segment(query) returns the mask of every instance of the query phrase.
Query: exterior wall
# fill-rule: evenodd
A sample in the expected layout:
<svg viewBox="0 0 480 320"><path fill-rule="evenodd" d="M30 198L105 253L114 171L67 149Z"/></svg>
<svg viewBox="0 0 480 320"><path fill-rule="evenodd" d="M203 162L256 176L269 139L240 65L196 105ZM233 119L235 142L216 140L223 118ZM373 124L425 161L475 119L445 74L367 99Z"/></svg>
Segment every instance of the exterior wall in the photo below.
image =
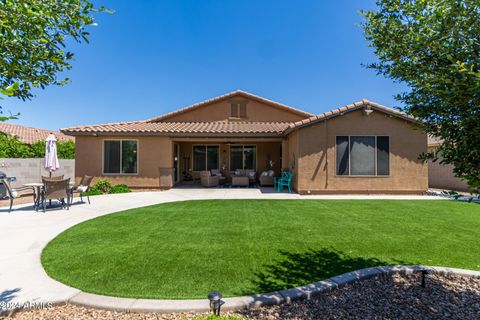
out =
<svg viewBox="0 0 480 320"><path fill-rule="evenodd" d="M246 107L247 111L247 118L241 119L241 121L264 122L293 122L302 120L306 117L277 108L255 101L246 99L241 97L237 97L209 105L204 106L194 110L168 118L164 121L195 122L228 121L230 118L230 105L231 101L249 101Z"/></svg>
<svg viewBox="0 0 480 320"><path fill-rule="evenodd" d="M30 183L41 182L41 176L49 176L49 171L45 170L43 166L44 160L43 158L0 158L0 171L5 172L9 176L18 178L15 182L12 182L12 187L19 187L26 183ZM56 171L52 173L52 176L58 176L63 174L65 178L70 178L73 182L74 176L75 164L75 160L71 159L59 159L60 168Z"/></svg>
<svg viewBox="0 0 480 320"><path fill-rule="evenodd" d="M302 128L298 130L299 155L298 164L298 193L424 193L428 187L428 169L426 164L417 158L421 153L427 151L427 136L422 132L413 128L411 123L384 114L380 112L374 112L368 116L364 115L363 111L359 110L348 113L323 122ZM336 159L335 148L335 140L338 135L385 135L390 136L390 175L386 177L354 177L336 176L335 163ZM291 142L289 148L293 148Z"/></svg>
<svg viewBox="0 0 480 320"><path fill-rule="evenodd" d="M299 135L298 131L297 131L290 134L287 138L288 149L286 153L286 161L284 161L285 166L282 168L293 172L292 185L293 189L298 192L299 188L299 181L300 181L299 177L300 155L300 151L299 147L300 147Z"/></svg>
<svg viewBox="0 0 480 320"><path fill-rule="evenodd" d="M236 168L230 168L229 162L230 156L230 150L229 145L224 142L207 141L197 140L198 141L186 142L179 142L180 148L180 173L184 172L186 167L189 169L193 169L193 159L192 155L193 149L193 145L219 145L220 155L220 167L225 166L227 172ZM278 174L280 173L281 163L281 142L244 141L236 143L239 145L257 145L257 165L256 170L258 174L266 169L269 160L274 160L274 171ZM188 157L188 160L184 159ZM187 160L187 166L185 164Z"/></svg>
<svg viewBox="0 0 480 320"><path fill-rule="evenodd" d="M468 185L465 181L460 179L456 177L453 171L453 166L448 164L441 164L439 160L435 162L429 161L428 163L428 167L429 187L431 188L449 190L469 192L470 191ZM429 147L427 151L432 152L437 149L434 147Z"/></svg>
<svg viewBox="0 0 480 320"><path fill-rule="evenodd" d="M97 137L89 136L76 136L76 152L75 175L78 182L83 175L93 175L96 179L101 177L110 179L115 184L126 184L131 187L144 188L170 188L173 184L173 146L171 140L167 137L141 137L135 136L131 137L125 136L101 136ZM138 174L103 174L103 141L110 139L125 139L138 140Z"/></svg>

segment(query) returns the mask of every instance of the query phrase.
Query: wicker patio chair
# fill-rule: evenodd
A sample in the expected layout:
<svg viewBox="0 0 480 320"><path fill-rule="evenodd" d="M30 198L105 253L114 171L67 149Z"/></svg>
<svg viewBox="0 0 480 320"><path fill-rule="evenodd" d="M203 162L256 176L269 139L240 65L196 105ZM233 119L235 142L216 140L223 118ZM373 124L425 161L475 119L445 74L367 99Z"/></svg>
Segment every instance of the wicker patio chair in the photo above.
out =
<svg viewBox="0 0 480 320"><path fill-rule="evenodd" d="M66 178L68 179L58 180L42 179L44 184L41 193L41 200L44 213L46 209L46 201L55 199L60 201L62 205L62 210L66 206L69 211L70 198L69 200L70 195L69 186L70 178Z"/></svg>
<svg viewBox="0 0 480 320"><path fill-rule="evenodd" d="M75 193L79 194L81 202L83 203L83 195L85 194L86 195L89 205L90 203L89 195L84 193L86 193L89 189L92 181L94 177L85 175L86 176L83 176L79 184L78 185L74 185L72 189L71 188L71 192L70 199L72 204L73 200L73 196Z"/></svg>
<svg viewBox="0 0 480 320"><path fill-rule="evenodd" d="M7 195L10 201L9 213L10 212L11 212L13 204L14 199L15 199L21 196L31 195L33 196L34 204L36 203L36 196L34 187L30 187L24 186L26 187L12 188L10 185L7 179L0 179L0 183L3 184L6 190ZM26 191L28 192L23 192Z"/></svg>
<svg viewBox="0 0 480 320"><path fill-rule="evenodd" d="M217 176L212 176L210 172L211 171L201 171L200 174L201 185L204 187L215 187L219 185L219 177Z"/></svg>

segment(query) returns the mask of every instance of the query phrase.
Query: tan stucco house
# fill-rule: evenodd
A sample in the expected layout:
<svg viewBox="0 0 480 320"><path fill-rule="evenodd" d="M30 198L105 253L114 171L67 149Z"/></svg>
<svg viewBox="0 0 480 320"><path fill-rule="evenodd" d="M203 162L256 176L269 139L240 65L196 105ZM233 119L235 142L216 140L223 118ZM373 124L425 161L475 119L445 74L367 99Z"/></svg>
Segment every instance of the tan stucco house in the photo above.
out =
<svg viewBox="0 0 480 320"><path fill-rule="evenodd" d="M147 120L62 128L61 132L76 137L76 175L78 179L84 175L109 178L115 183L124 183L132 187L168 189L182 183L183 179L193 173L206 170L220 170L227 178L239 169L255 170L259 175L272 163L276 175L280 175L282 168L294 172L293 189L302 194L345 193L395 193L418 194L425 192L428 187L428 169L426 164L417 157L427 150L427 135L415 127L415 120L390 108L365 100L318 115L313 114L239 90Z"/></svg>

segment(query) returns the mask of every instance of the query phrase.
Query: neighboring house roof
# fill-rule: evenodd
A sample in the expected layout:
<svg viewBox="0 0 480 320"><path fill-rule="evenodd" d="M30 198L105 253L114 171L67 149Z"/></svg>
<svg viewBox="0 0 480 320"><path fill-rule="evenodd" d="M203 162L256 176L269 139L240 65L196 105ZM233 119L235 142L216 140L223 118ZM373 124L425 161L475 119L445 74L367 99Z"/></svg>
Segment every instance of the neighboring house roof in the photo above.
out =
<svg viewBox="0 0 480 320"><path fill-rule="evenodd" d="M320 122L326 120L339 116L343 115L349 112L361 109L367 109L379 111L398 118L408 121L416 123L419 121L403 113L390 108L365 99L363 100L350 104L340 108L336 109L317 115L308 118L291 124L284 132L284 134L287 134L294 130Z"/></svg>
<svg viewBox="0 0 480 320"><path fill-rule="evenodd" d="M74 137L66 135L58 131L55 131L30 127L14 124L4 122L0 122L0 131L12 136L16 136L18 139L24 143L30 144L36 142L40 140L45 140L47 136L51 133L55 135L57 139L62 140L74 140Z"/></svg>
<svg viewBox="0 0 480 320"><path fill-rule="evenodd" d="M273 136L278 136L288 127L290 123L273 122L177 122L157 122L138 121L134 122L125 122L87 126L80 126L61 129L66 134L88 135L97 134L146 134L169 135L210 135L219 134L223 135L234 134L249 134Z"/></svg>
<svg viewBox="0 0 480 320"><path fill-rule="evenodd" d="M443 141L441 138L436 137L429 135L428 136L428 147L437 147L441 145L442 145Z"/></svg>
<svg viewBox="0 0 480 320"><path fill-rule="evenodd" d="M242 96L249 99L263 103L276 108L282 109L289 112L294 113L301 116L308 117L312 116L312 114L293 107L282 104L259 96L241 90L237 90L232 92L219 96L209 99L203 101L183 108L169 113L164 114L160 116L152 118L147 120L147 122L154 122L166 120L169 118L191 111L204 106L208 105L237 96Z"/></svg>

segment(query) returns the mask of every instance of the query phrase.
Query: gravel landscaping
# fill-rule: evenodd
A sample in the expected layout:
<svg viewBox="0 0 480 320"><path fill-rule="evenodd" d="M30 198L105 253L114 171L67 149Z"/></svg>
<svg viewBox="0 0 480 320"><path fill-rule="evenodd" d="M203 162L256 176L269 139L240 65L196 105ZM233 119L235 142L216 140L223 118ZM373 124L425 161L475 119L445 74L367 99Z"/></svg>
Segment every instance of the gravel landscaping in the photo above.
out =
<svg viewBox="0 0 480 320"><path fill-rule="evenodd" d="M222 313L231 317L225 319L293 319L297 320L304 319L480 319L480 278L474 278L450 275L431 274L427 276L425 289L421 285L421 274L414 274L386 276L377 277L348 285L317 297L311 300L301 300L290 304L247 310L234 313ZM42 310L33 310L18 312L10 317L14 319L56 319L97 319L101 320L126 319L130 320L166 319L205 319L206 314L166 314L144 313L123 313L85 308L69 305L65 305Z"/></svg>

